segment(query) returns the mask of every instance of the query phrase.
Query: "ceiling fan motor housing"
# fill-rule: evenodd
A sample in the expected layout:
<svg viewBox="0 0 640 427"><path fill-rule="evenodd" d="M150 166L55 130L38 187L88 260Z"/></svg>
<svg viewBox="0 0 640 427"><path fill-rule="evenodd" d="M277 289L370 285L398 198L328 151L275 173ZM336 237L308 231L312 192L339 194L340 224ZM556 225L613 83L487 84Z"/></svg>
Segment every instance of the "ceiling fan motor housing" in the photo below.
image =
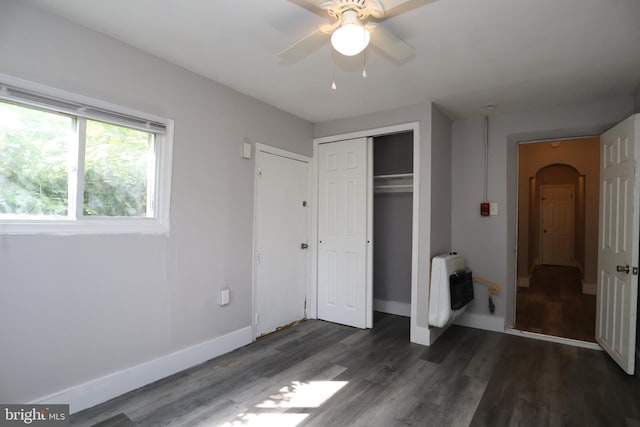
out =
<svg viewBox="0 0 640 427"><path fill-rule="evenodd" d="M383 10L380 4L374 0L334 0L326 4L329 15L337 19L342 19L344 13L348 11L353 11L357 13L358 19L363 20L371 16L377 17L378 16L382 16Z"/></svg>

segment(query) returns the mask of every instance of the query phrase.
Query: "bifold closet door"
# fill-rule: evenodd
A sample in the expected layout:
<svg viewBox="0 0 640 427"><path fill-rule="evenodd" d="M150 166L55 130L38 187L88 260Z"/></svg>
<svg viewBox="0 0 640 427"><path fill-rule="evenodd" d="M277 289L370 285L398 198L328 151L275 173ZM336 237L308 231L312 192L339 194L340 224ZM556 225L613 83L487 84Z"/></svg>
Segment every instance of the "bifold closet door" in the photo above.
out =
<svg viewBox="0 0 640 427"><path fill-rule="evenodd" d="M366 328L367 248L367 138L321 144L318 153L319 180L318 195L318 315L320 319L361 328Z"/></svg>

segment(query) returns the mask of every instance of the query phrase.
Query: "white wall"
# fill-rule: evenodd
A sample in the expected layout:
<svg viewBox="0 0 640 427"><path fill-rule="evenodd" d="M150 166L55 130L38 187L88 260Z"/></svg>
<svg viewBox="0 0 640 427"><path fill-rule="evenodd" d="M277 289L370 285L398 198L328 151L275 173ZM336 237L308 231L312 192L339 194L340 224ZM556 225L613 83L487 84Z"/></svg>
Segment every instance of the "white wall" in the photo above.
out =
<svg viewBox="0 0 640 427"><path fill-rule="evenodd" d="M440 253L449 251L451 246L450 220L451 216L451 197L449 189L451 178L451 121L432 104L427 103L357 117L326 122L316 124L314 133L317 138L373 129L389 126L414 122L419 122L419 163L420 167L419 178L419 202L420 200L418 259L418 286L413 309L416 315L412 322L412 339L416 342L433 342L438 333L430 334L427 328L428 324L429 267L431 257Z"/></svg>
<svg viewBox="0 0 640 427"><path fill-rule="evenodd" d="M175 128L170 236L120 235L67 236L0 236L0 402L27 402L221 336L251 326L251 291L253 184L253 162L240 159L240 145L244 137L307 155L312 155L312 124L95 32L13 2L3 2L0 17L0 73L32 81L174 119ZM222 308L217 306L217 290L228 286L231 290L231 305Z"/></svg>
<svg viewBox="0 0 640 427"><path fill-rule="evenodd" d="M476 299L468 308L469 313L479 319L482 315L500 320L506 318L509 323L513 316L513 299L515 295L517 184L517 145L519 141L526 141L600 134L609 127L629 116L633 111L633 97L623 97L614 99L561 106L540 110L492 116L490 123L489 185L488 198L499 205L499 216L481 217L479 213L479 205L483 197L484 148L483 143L483 119L460 120L453 123L453 208L452 235L453 247L463 255L475 275L481 275L502 285L504 292L494 297L496 309L494 316L489 314L485 287L476 284L475 293Z"/></svg>

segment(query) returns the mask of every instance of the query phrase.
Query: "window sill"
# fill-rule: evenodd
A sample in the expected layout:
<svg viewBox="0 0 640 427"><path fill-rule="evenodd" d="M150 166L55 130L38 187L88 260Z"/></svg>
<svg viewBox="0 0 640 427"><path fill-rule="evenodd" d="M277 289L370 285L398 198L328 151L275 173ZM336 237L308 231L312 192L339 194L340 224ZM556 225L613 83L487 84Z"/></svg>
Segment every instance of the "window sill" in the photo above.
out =
<svg viewBox="0 0 640 427"><path fill-rule="evenodd" d="M57 235L61 236L78 235L121 234L169 234L169 224L156 219L138 218L140 219L126 219L118 218L116 219L95 219L73 220L69 219L41 220L0 220L0 235Z"/></svg>

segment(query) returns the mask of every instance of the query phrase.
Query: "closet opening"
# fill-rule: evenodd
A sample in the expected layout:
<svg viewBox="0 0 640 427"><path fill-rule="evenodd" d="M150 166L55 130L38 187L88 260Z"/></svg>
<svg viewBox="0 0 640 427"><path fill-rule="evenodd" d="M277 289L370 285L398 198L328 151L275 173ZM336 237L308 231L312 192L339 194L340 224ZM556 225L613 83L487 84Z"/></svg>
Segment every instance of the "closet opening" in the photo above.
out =
<svg viewBox="0 0 640 427"><path fill-rule="evenodd" d="M374 137L372 145L373 167L373 293L374 327L377 320L385 316L380 313L411 317L412 265L413 205L413 158L414 146L413 131L402 132Z"/></svg>

